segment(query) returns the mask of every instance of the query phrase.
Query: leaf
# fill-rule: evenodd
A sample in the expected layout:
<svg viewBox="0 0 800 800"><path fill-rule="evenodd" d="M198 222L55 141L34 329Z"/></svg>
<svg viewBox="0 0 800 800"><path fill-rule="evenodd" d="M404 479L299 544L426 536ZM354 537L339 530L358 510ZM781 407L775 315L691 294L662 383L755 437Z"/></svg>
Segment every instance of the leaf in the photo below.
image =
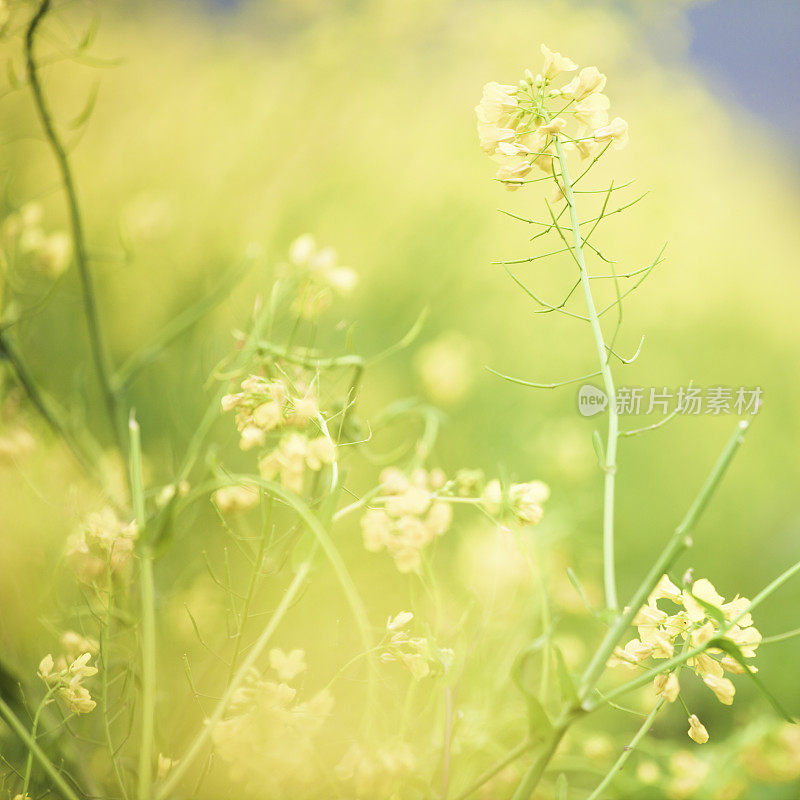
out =
<svg viewBox="0 0 800 800"><path fill-rule="evenodd" d="M79 51L84 51L89 48L95 39L99 28L99 17L95 16L91 21L87 30L78 46Z"/></svg>
<svg viewBox="0 0 800 800"><path fill-rule="evenodd" d="M605 468L606 464L605 459L605 453L601 437L599 431L595 429L593 432L592 441L598 460L598 462L601 468Z"/></svg>
<svg viewBox="0 0 800 800"><path fill-rule="evenodd" d="M723 637L720 637L710 640L707 647L720 649L726 652L740 664L759 690L767 699L780 716L793 725L798 723L783 707L774 695L767 688L762 680L751 670L749 665L738 646L731 640Z"/></svg>
<svg viewBox="0 0 800 800"><path fill-rule="evenodd" d="M16 72L12 59L10 57L7 62L7 74L9 81L10 87L15 90L20 88L22 86L22 82Z"/></svg>
<svg viewBox="0 0 800 800"><path fill-rule="evenodd" d="M95 83L90 93L86 103L83 109L78 115L70 124L71 129L76 129L82 126L89 118L95 106L99 92L99 83Z"/></svg>
<svg viewBox="0 0 800 800"><path fill-rule="evenodd" d="M690 596L700 605L701 605L708 615L721 626L725 626L727 623L723 612L719 607L708 602L698 597L691 592L689 592Z"/></svg>
<svg viewBox="0 0 800 800"><path fill-rule="evenodd" d="M555 790L555 800L567 800L568 792L568 782L565 774L561 773L556 781Z"/></svg>
<svg viewBox="0 0 800 800"><path fill-rule="evenodd" d="M525 666L527 661L531 656L541 652L549 638L545 635L539 637L530 643L518 654L511 671L512 678L524 696L527 707L529 734L531 741L541 741L547 738L552 731L552 723L545 709L532 688L528 686L525 676Z"/></svg>
<svg viewBox="0 0 800 800"><path fill-rule="evenodd" d="M563 654L558 646L553 645L553 649L555 653L559 680L563 699L572 707L576 707L580 705L577 689L567 667Z"/></svg>
<svg viewBox="0 0 800 800"><path fill-rule="evenodd" d="M598 613L592 608L578 579L571 567L567 567L566 571L568 578L575 589L587 610L596 617Z"/></svg>

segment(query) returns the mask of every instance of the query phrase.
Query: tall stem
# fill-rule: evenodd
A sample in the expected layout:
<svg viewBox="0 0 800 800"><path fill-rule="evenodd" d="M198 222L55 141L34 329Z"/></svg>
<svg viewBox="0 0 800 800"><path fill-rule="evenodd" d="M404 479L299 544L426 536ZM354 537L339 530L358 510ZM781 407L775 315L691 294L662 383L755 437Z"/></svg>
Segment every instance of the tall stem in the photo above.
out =
<svg viewBox="0 0 800 800"><path fill-rule="evenodd" d="M142 702L141 743L139 755L138 796L140 800L149 800L152 786L153 746L155 710L156 657L154 592L153 557L152 549L148 546L142 550L140 569L140 581L142 600Z"/></svg>
<svg viewBox="0 0 800 800"><path fill-rule="evenodd" d="M250 671L255 665L269 642L274 632L301 590L310 570L310 562L303 562L297 569L295 576L270 620L248 653L212 714L204 723L199 733L190 746L187 752L171 772L168 778L160 788L156 795L157 800L164 800L172 795L184 774L201 753L217 725L221 720L233 696L242 684Z"/></svg>
<svg viewBox="0 0 800 800"><path fill-rule="evenodd" d="M555 143L563 185L563 192L569 207L573 243L572 248L580 273L580 279L588 316L597 351L602 379L608 400L608 430L603 468L604 472L603 544L604 584L606 604L609 609L616 611L618 607L615 570L614 521L616 458L618 435L618 416L615 386L609 363L610 354L605 342L591 289L591 283L586 266L583 248L583 243L571 181L562 145L557 135Z"/></svg>
<svg viewBox="0 0 800 800"><path fill-rule="evenodd" d="M599 800L606 788L610 785L621 770L636 748L652 727L658 714L665 703L665 699L662 697L658 701L629 743L623 750L617 760L601 782L586 800Z"/></svg>
<svg viewBox="0 0 800 800"><path fill-rule="evenodd" d="M84 309L93 359L112 430L120 449L124 451L124 438L121 432L116 397L112 388L107 355L99 321L94 283L86 248L82 219L74 180L65 148L55 128L52 116L44 96L33 51L34 38L40 24L50 9L51 0L42 0L27 29L25 40L25 50L27 73L37 113L46 137L60 170L69 213L73 241L74 257L80 278Z"/></svg>
<svg viewBox="0 0 800 800"><path fill-rule="evenodd" d="M25 745L47 774L59 794L66 800L80 800L79 796L67 783L64 778L37 743L31 736L29 732L2 697L0 695L0 716L8 725L15 734Z"/></svg>
<svg viewBox="0 0 800 800"><path fill-rule="evenodd" d="M629 602L626 611L620 615L605 637L588 667L583 677L579 694L582 702L587 700L605 669L609 657L662 575L666 573L682 552L691 545L690 533L714 493L737 451L741 445L749 425L748 421L741 421L730 438L700 491L681 522L676 528L668 543Z"/></svg>
<svg viewBox="0 0 800 800"><path fill-rule="evenodd" d="M132 411L129 421L130 451L130 485L134 514L138 527L140 540L144 542L141 551L140 568L141 620L142 627L141 642L141 670L142 704L140 743L138 770L138 800L147 800L151 797L155 719L156 683L156 646L154 559L153 547L145 530L146 518L142 472L142 459L140 427Z"/></svg>
<svg viewBox="0 0 800 800"><path fill-rule="evenodd" d="M554 726L553 731L522 780L511 800L528 800L541 779L547 767L573 720L571 716L563 716Z"/></svg>

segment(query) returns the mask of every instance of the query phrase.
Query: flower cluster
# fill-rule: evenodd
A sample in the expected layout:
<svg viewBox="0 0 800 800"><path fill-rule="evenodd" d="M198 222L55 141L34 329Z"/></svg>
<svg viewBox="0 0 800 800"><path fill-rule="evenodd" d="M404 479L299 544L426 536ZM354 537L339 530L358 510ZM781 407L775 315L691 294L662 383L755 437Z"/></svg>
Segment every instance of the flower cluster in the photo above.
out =
<svg viewBox="0 0 800 800"><path fill-rule="evenodd" d="M305 702L297 702L297 690L287 683L305 670L305 654L299 650L287 654L274 649L270 654L270 664L278 680L263 677L258 671L253 670L242 687L235 692L225 717L214 729L213 738L216 751L229 768L232 778L257 788L259 792L269 796L282 796L287 784L305 775L309 780L313 777L309 766L314 760L314 738L333 708L333 698L329 691L323 690Z"/></svg>
<svg viewBox="0 0 800 800"><path fill-rule="evenodd" d="M259 500L259 492L255 487L242 485L224 486L213 493L213 501L222 513L237 513L248 510L256 505Z"/></svg>
<svg viewBox="0 0 800 800"><path fill-rule="evenodd" d="M442 470L416 469L409 478L398 468L387 468L380 475L382 495L375 503L382 502L383 508L373 507L366 512L361 521L364 545L370 552L378 552L384 549L392 556L399 571L404 572L418 571L422 562L422 550L436 538L447 531L452 521L452 508L448 502L437 499L437 491L445 487L447 480Z"/></svg>
<svg viewBox="0 0 800 800"><path fill-rule="evenodd" d="M543 505L550 496L550 488L543 482L538 480L510 485L505 492L499 480L494 479L487 483L481 495L482 506L487 513L499 520L511 520L523 525L535 525L540 522L544 514Z"/></svg>
<svg viewBox="0 0 800 800"><path fill-rule="evenodd" d="M622 665L632 669L642 666L651 659L669 659L685 648L694 650L722 637L736 645L744 658L753 658L762 636L753 625L749 599L737 596L727 603L706 578L695 581L689 589L680 590L665 574L633 621L640 636L617 649L609 662L609 666ZM719 648L711 646L688 659L686 663L723 704L731 706L735 693L734 683L724 675L757 671L753 666L744 667L736 658ZM655 676L654 687L656 694L673 703L681 691L677 670ZM708 732L696 715L690 715L688 736L701 745L709 740ZM658 606L660 600L666 600L682 609L669 614Z"/></svg>
<svg viewBox="0 0 800 800"><path fill-rule="evenodd" d="M343 295L352 291L357 282L357 276L354 270L348 267L339 265L336 251L331 247L318 248L313 235L305 234L293 242L289 251L289 259L294 270L300 271L302 276L293 311L305 319L314 319L329 307L334 294Z"/></svg>
<svg viewBox="0 0 800 800"><path fill-rule="evenodd" d="M317 472L335 460L335 446L329 437L322 435L309 435L306 431L312 423L320 418L319 404L310 387L301 392L292 392L285 381L250 375L241 383L241 392L224 396L222 400L223 411L236 410L236 424L241 436L240 445L243 450L265 445L268 434L282 432L281 437L276 447L259 460L260 475L267 480L279 479L284 487L298 493L302 492L307 470ZM223 503L239 509L245 497L240 489L235 492L224 492L221 496Z"/></svg>
<svg viewBox="0 0 800 800"><path fill-rule="evenodd" d="M444 674L452 662L454 652L447 648L441 648L428 638L410 636L406 628L414 618L412 612L401 612L387 621L385 643L386 649L381 653L380 660L386 663L398 661L407 669L417 681L430 675L434 676Z"/></svg>
<svg viewBox="0 0 800 800"><path fill-rule="evenodd" d="M335 446L331 439L325 436L311 438L301 434L294 433L283 436L277 448L264 456L259 462L259 470L262 477L267 480L274 480L278 477L283 486L298 494L303 491L306 469L317 473L326 465L332 464L335 459Z"/></svg>
<svg viewBox="0 0 800 800"><path fill-rule="evenodd" d="M112 508L105 508L99 512L90 514L76 533L72 534L67 541L67 555L79 579L86 583L101 583L109 576L123 575L131 563L138 530L135 521L130 523L122 522Z"/></svg>
<svg viewBox="0 0 800 800"><path fill-rule="evenodd" d="M50 653L42 659L38 668L38 675L48 686L52 695L56 695L62 700L69 711L76 714L85 714L90 712L97 706L89 691L83 684L84 680L97 674L98 669L88 663L99 651L99 645L96 640L84 637L73 631L68 631L62 637L61 642L65 653L56 660Z"/></svg>
<svg viewBox="0 0 800 800"><path fill-rule="evenodd" d="M58 278L69 266L72 248L69 236L63 232L45 233L42 224L42 208L38 203L28 203L18 211L7 216L3 222L1 231L4 249L11 256L26 259L36 270L51 278Z"/></svg>
<svg viewBox="0 0 800 800"><path fill-rule="evenodd" d="M476 108L478 133L481 147L499 166L496 177L509 189L518 189L535 166L550 176L553 159L557 156L556 141L561 142L565 151L574 151L582 158L592 158L604 146L612 144L617 148L624 147L628 140L628 124L618 116L609 123L610 100L603 92L607 78L593 66L585 67L560 88L553 87L553 81L562 74L575 72L579 67L572 60L541 45L544 61L542 71L535 76L528 70L517 86L490 82L485 85L481 101Z"/></svg>
<svg viewBox="0 0 800 800"><path fill-rule="evenodd" d="M267 435L272 432L294 427L303 428L319 416L319 405L309 388L302 396L293 396L286 382L280 379L269 379L255 375L249 375L241 384L241 392L225 395L222 399L222 411L236 410L235 421L241 436L239 445L243 451L264 445Z"/></svg>
<svg viewBox="0 0 800 800"><path fill-rule="evenodd" d="M351 786L356 798L394 797L398 785L405 785L409 777L413 775L417 765L416 759L409 745L403 742L398 742L390 746L380 747L371 752L366 751L360 744L354 742L334 769L335 777Z"/></svg>

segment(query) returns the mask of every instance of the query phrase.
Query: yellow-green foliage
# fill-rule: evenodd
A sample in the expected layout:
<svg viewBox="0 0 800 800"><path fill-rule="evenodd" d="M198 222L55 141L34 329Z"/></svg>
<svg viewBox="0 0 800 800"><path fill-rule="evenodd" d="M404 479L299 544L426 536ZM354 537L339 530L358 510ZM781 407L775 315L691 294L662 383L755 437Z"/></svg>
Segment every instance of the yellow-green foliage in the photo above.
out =
<svg viewBox="0 0 800 800"><path fill-rule="evenodd" d="M92 24L93 8L57 8L41 41L46 91L71 153L112 361L118 365L244 261L254 263L230 297L154 360L131 385L129 401L142 428L147 502L171 480L204 410L222 384L208 375L232 353L257 299L266 304L276 269L297 237L311 230L361 276L357 290L327 311L313 345L326 352L376 355L402 338L426 307L429 317L415 343L365 371L357 411L368 422L396 398L414 395L445 407L433 461L451 477L465 465L519 480L541 478L552 488L546 517L521 552L481 517L456 508L456 524L436 544L437 579L425 587L397 570L392 557L364 550L356 515L337 532L337 542L375 627L417 602L431 617L415 619L417 639L433 629L444 647L471 653L462 683L417 706L401 663L386 663L374 729L358 731L367 670L361 662L332 686L336 709L314 736L322 742L314 756L303 739L281 761L299 772L318 757L320 784L253 796L327 796L332 772L359 733L398 781L362 790L362 797L439 797L443 719L457 692L463 717L455 724L453 784L458 790L513 748L524 733L526 708L508 673L540 622L538 549L554 547L548 574L556 616L567 617L560 643L571 670L583 665L599 632L565 575L566 564L575 567L593 604L600 603L599 492L591 422L576 414L573 387L541 392L504 382L482 366L533 381L558 381L596 369L588 327L557 315L533 315L534 306L493 261L531 255L527 227L493 209L545 219L544 190L504 191L476 146L473 107L486 80L513 82L540 62L539 41L602 68L613 85L613 102L631 125L631 143L597 164L593 187L635 178L630 197L649 189L649 197L599 230L597 244L627 270L650 263L666 240L666 259L628 302L617 350L629 356L646 333L642 358L616 372L625 385L761 385L766 395L746 448L696 532L691 563L727 597L753 594L796 557L798 457L797 299L798 193L792 160L765 124L720 98L686 63L685 23L678 4L622 10L610 3L425 0L349 3L284 0L206 15L154 5L101 8L97 38L79 58L54 59ZM102 499L28 407L25 422L38 436L32 452L0 460L0 656L32 680L41 656L57 648L59 613L80 598L73 581L64 579L64 542ZM241 586L250 573L207 502L177 525L175 542L157 561L159 750L179 759L227 673L207 650L230 646L231 604L203 566ZM732 427L732 417L678 418L660 431L620 443L617 537L620 594L627 598L690 503ZM40 304L52 283L34 280L14 335L45 391L73 410L72 426L90 426L109 453L114 448L90 362L74 265ZM60 183L26 89L8 86L25 72L18 35L1 43L9 66L4 86L1 162L5 216L31 200L42 202L47 232L68 229ZM299 702L325 704L325 684L363 644L335 572L323 561L275 642L286 651L305 649L309 665ZM769 782L797 780L797 736L768 722L742 733L752 777ZM696 755L655 747L634 782L652 800L649 778L671 769L671 798L724 796L692 793L710 767ZM607 716L566 746L603 772L635 730L635 719ZM800 701L795 674L796 640L759 651L760 670L790 709ZM553 301L570 288L572 263L567 253L520 267L518 274ZM208 464L254 470L255 459L239 452L232 414L215 422ZM764 636L796 627L797 583L758 610ZM287 586L281 549L265 565L256 613L274 610ZM708 691L695 692L691 709L718 731L736 727ZM374 442L384 454L420 434L418 419ZM232 796L228 771L215 767L203 787L204 797ZM483 797L508 797L522 774L510 768L484 790ZM347 478L359 491L374 486L379 467L360 463ZM685 739L685 714L675 713L659 729ZM109 454L106 471L123 484L127 465ZM742 719L760 699L742 684ZM646 41L655 34L669 58L650 56ZM185 653L199 698L193 698L181 662ZM11 3L19 27L32 6ZM573 784L586 793L596 782L589 773ZM327 398L343 396L348 382L340 377ZM121 659L136 647L133 635L121 642ZM273 774L275 751L258 768ZM97 91L88 120L77 119ZM429 663L444 664L449 655L435 652Z"/></svg>

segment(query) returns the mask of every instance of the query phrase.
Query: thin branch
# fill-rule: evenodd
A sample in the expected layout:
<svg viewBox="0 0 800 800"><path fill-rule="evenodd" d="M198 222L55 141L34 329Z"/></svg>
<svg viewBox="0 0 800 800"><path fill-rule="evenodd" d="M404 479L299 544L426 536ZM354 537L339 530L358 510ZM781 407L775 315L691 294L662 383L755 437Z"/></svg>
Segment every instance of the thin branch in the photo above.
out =
<svg viewBox="0 0 800 800"><path fill-rule="evenodd" d="M504 379L517 384L535 388L547 389L551 389L593 378L601 374L599 370L590 374L552 383L540 383L532 382L506 375L495 370L487 366L486 369L490 372Z"/></svg>
<svg viewBox="0 0 800 800"><path fill-rule="evenodd" d="M108 358L100 325L93 276L90 268L77 193L67 153L54 125L52 115L45 99L38 73L38 68L33 52L34 41L37 30L50 8L51 0L41 0L39 7L29 23L25 37L25 52L27 72L35 106L46 138L56 159L61 175L69 212L73 241L75 262L80 276L83 302L92 354L111 427L121 451L125 450L125 441L122 433L116 398L112 386Z"/></svg>

